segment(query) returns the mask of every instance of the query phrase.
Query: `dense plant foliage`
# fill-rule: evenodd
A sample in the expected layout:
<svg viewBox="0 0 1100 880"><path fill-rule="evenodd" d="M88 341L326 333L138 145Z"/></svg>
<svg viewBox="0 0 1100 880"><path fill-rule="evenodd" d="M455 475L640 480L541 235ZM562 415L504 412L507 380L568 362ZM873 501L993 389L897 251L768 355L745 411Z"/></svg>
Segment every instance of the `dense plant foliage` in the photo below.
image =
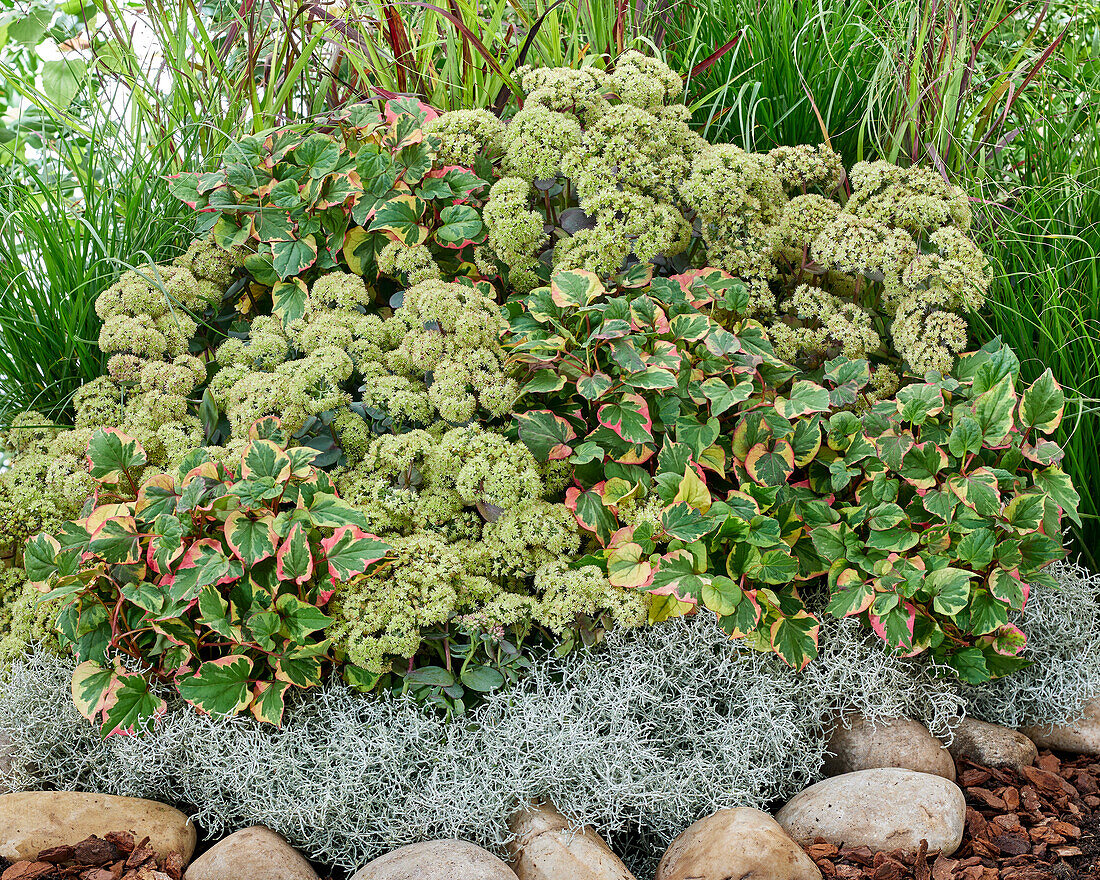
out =
<svg viewBox="0 0 1100 880"><path fill-rule="evenodd" d="M287 129L253 135L230 145L218 171L179 175L172 183L172 193L192 207L205 211L216 242L225 249L246 248L245 268L256 281L269 285L347 265L357 274L373 277L378 272L380 253L390 247L381 265L417 265L420 273L440 259L456 274L463 247L485 236L476 196L487 184L466 168L440 163L441 138L424 131L423 123L438 114L412 100L392 100L381 117L372 104L355 105L332 119L338 134ZM274 294L284 313L301 314L301 304L289 305L299 285L279 286ZM402 249L431 248L414 256L396 256Z"/></svg>
<svg viewBox="0 0 1100 880"><path fill-rule="evenodd" d="M703 309L736 310L745 286L717 271L704 271L609 293L593 273L563 272L513 306L514 358L531 373L524 400L550 408L517 413L519 435L541 460L565 460L574 466L566 503L596 543L612 584L643 589L661 598L650 603L651 621L704 607L716 613L725 628L801 668L817 653L817 621L800 594L821 580L829 587L828 614L860 617L891 646L912 654L926 650L974 683L1019 668L1025 637L1008 616L1023 609L1030 584L1044 580L1043 569L1061 556L1061 512L1076 520L1078 497L1058 463L1062 451L1047 438L1063 418L1064 396L1048 372L1020 395L1015 387L1019 364L1012 352L996 344L964 357L950 377L932 373L882 400L872 390L869 362L837 356L809 379L776 360L756 322L721 327Z"/></svg>
<svg viewBox="0 0 1100 880"><path fill-rule="evenodd" d="M26 548L27 577L63 606L56 623L64 644L72 647L80 664L73 673L72 693L80 711L93 722L101 716L104 733L134 730L166 708L156 686L170 683L189 704L206 713L225 715L249 709L260 720L278 723L282 719L287 689L319 686L330 643L318 635L332 620L322 612L337 584L386 565L391 548L362 530L363 516L336 497L329 477L312 466L315 451L305 447L286 448L286 435L273 418L256 423L235 474L200 449L188 456L176 474L155 474L141 481L148 459L140 444L117 431L98 429L89 446L89 471L97 484L96 503L82 519L67 524L58 536L38 535Z"/></svg>
<svg viewBox="0 0 1100 880"><path fill-rule="evenodd" d="M478 265L487 276L500 273L508 285L524 292L548 281L551 271L579 268L610 279L632 262L650 263L660 275L711 265L742 279L750 294L741 311L762 320L781 357L809 370L838 353L920 373L928 369L949 370L954 357L967 346L965 313L982 305L991 277L987 261L967 235L972 217L965 193L928 168L899 168L884 162L860 162L846 176L839 157L826 147L778 147L766 154L748 153L730 144L709 144L687 126L688 109L677 102L680 80L664 65L635 53L625 53L613 71L531 70L524 76L525 104L506 125L495 128L468 114L444 114L436 124L444 130L460 129L485 155L499 154L499 176L485 205L486 247L478 249Z"/></svg>
<svg viewBox="0 0 1100 880"><path fill-rule="evenodd" d="M18 458L6 490L13 500L40 478L65 500L19 528L12 553L37 529L29 580L54 582L35 627L66 605L57 637L81 656L77 701L113 731L158 712L162 679L202 709L278 720L287 687L312 685L330 659L359 690L398 689L455 713L529 672L536 646L592 643L613 625L653 624L705 608L744 642L802 669L816 656L823 615L856 617L896 652L927 655L973 683L1020 667L1025 635L1015 618L1061 548L1061 513L1075 519L1077 498L1048 436L1062 420L1063 394L1050 376L1017 390L1018 360L997 343L968 355L965 312L983 301L990 270L968 234L967 197L929 171L864 162L847 173L827 147L778 148L765 155L707 143L686 126L677 77L659 61L626 52L611 70L525 70L525 105L506 122L482 110L439 115L409 100L353 107L312 130L276 129L234 143L215 172L175 177L171 187L212 229L173 264L127 273L97 301L109 374L80 389L73 431L28 423L15 438L35 454ZM97 481L113 474L97 461L107 443L130 447L144 471L125 498ZM336 539L368 542L371 553L323 586L320 568ZM292 542L315 563L308 578L282 576L278 554ZM292 462L265 476L282 485L254 488L252 458ZM326 496L345 520L312 519L310 498ZM293 598L318 626L306 631L283 618ZM294 678L279 658L308 651L308 674ZM181 555L154 570L153 544L179 546ZM238 530L269 542L242 551ZM108 560L121 536L133 554ZM19 615L35 608L20 585ZM163 621L181 621L174 642Z"/></svg>

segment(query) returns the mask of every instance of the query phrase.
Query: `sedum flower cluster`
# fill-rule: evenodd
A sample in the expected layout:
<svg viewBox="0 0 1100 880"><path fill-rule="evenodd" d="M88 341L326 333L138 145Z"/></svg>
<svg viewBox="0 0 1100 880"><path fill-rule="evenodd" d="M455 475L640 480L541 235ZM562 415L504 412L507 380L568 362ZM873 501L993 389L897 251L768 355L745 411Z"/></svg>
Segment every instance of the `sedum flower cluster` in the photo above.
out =
<svg viewBox="0 0 1100 880"><path fill-rule="evenodd" d="M99 339L100 350L109 355L107 375L82 388L74 400L76 426L88 434L96 427L117 427L134 438L146 449L151 466L167 469L175 466L188 452L203 444L205 430L191 403L196 390L208 380L207 363L190 351L203 313L219 306L241 264L239 255L219 248L211 239L199 239L171 265L149 266L128 271L96 300L96 313L103 322ZM81 434L82 446L86 450L87 438Z"/></svg>
<svg viewBox="0 0 1100 880"><path fill-rule="evenodd" d="M750 153L730 144L710 144L688 127L680 77L659 61L628 51L612 70L526 69L520 73L525 104L506 125L465 110L440 116L433 128L458 157L496 157L496 176L482 216L489 235L475 255L480 272L523 294L546 283L553 272L581 268L611 279L639 264L655 274L673 274L705 266L718 267L743 281L749 293L745 314L764 322L779 355L811 371L834 356L867 357L885 374L875 384L888 389L899 368L921 375L932 369L946 374L966 344L966 312L982 305L990 282L990 265L967 235L971 217L966 195L930 169L864 161L845 174L839 156L826 146L779 147L768 153Z"/></svg>

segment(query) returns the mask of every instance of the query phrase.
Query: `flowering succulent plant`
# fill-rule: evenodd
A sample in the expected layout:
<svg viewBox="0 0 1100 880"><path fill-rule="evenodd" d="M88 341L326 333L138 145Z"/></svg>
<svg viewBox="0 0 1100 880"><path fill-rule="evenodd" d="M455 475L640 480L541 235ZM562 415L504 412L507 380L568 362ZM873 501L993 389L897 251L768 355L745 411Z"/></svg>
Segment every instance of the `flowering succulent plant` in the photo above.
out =
<svg viewBox="0 0 1100 880"><path fill-rule="evenodd" d="M223 716L248 710L259 720L280 724L287 690L319 685L324 663L330 658L329 642L318 634L332 622L323 610L338 583L385 566L391 548L363 530L361 515L337 496L327 475L310 464L315 452L307 447L287 448L285 434L275 419L257 421L236 475L199 449L174 474L156 473L141 480L148 459L138 442L115 430L96 430L88 450L89 469L99 488L83 519L67 523L57 535L39 534L28 545L25 559L28 577L64 605L56 627L81 662L73 674L72 693L78 709L110 735L142 727L166 708L160 692L169 685L198 710Z"/></svg>

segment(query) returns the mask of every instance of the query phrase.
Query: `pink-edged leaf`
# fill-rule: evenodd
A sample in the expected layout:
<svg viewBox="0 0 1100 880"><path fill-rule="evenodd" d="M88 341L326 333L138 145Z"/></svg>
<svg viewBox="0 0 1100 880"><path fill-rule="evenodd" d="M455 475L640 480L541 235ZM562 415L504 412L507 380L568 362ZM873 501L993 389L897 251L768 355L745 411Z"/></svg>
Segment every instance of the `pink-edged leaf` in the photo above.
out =
<svg viewBox="0 0 1100 880"><path fill-rule="evenodd" d="M201 663L196 672L180 676L177 681L180 694L187 702L200 712L218 716L234 715L244 710L251 703L250 682L253 669L252 661L245 656L232 655Z"/></svg>
<svg viewBox="0 0 1100 880"><path fill-rule="evenodd" d="M647 587L652 583L654 575L652 566L640 545L629 541L608 551L608 560L609 580L612 585L630 589Z"/></svg>
<svg viewBox="0 0 1100 880"><path fill-rule="evenodd" d="M274 527L274 517L269 515L256 519L251 518L245 511L238 510L230 514L225 523L224 531L226 542L234 554L248 566L252 566L273 555L276 549L277 537Z"/></svg>
<svg viewBox="0 0 1100 880"><path fill-rule="evenodd" d="M573 450L571 443L578 436L567 420L548 410L537 410L515 415L520 438L536 458L541 461L563 460L571 455Z"/></svg>
<svg viewBox="0 0 1100 880"><path fill-rule="evenodd" d="M291 581L302 586L309 581L314 571L314 562L308 539L301 523L295 522L285 540L278 550L276 558L276 572L280 581Z"/></svg>
<svg viewBox="0 0 1100 880"><path fill-rule="evenodd" d="M598 422L629 443L640 445L654 442L651 431L652 420L647 402L640 394L625 394L621 399L621 403L601 405L597 413Z"/></svg>
<svg viewBox="0 0 1100 880"><path fill-rule="evenodd" d="M335 530L332 536L321 541L322 548L325 554L329 573L333 583L345 582L355 575L364 573L374 564L386 558L392 548L373 535L366 532L356 526L345 526Z"/></svg>

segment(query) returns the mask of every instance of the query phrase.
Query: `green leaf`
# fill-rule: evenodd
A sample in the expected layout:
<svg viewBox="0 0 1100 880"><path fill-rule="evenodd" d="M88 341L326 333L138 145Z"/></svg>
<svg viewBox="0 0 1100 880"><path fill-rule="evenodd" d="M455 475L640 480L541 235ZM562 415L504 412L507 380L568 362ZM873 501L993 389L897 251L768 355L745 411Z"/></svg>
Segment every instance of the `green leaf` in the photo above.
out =
<svg viewBox="0 0 1100 880"><path fill-rule="evenodd" d="M982 635L993 632L1008 623L1008 607L987 591L979 588L973 591L970 603L970 623L969 630L976 635Z"/></svg>
<svg viewBox="0 0 1100 880"><path fill-rule="evenodd" d="M774 650L787 664L796 669L801 670L817 655L819 621L803 610L794 615L782 617L771 626L771 641Z"/></svg>
<svg viewBox="0 0 1100 880"><path fill-rule="evenodd" d="M1013 527L1021 532L1029 532L1037 530L1042 520L1043 514L1043 494L1031 492L1015 496L1005 507L1004 516Z"/></svg>
<svg viewBox="0 0 1100 880"><path fill-rule="evenodd" d="M124 598L131 603L155 616L160 615L164 608L167 596L160 587L146 580L121 586L120 591Z"/></svg>
<svg viewBox="0 0 1100 880"><path fill-rule="evenodd" d="M966 607L970 594L970 581L975 576L972 572L952 567L947 567L930 573L925 577L924 586L933 596L933 608L941 614L953 617Z"/></svg>
<svg viewBox="0 0 1100 880"><path fill-rule="evenodd" d="M962 537L955 550L956 557L976 570L983 570L991 564L996 539L992 531L985 528L980 528L968 533Z"/></svg>
<svg viewBox="0 0 1100 880"><path fill-rule="evenodd" d="M1081 520L1078 511L1080 497L1074 487L1071 478L1059 467L1050 467L1043 470L1034 471L1033 476L1035 484L1051 498L1073 522L1080 526Z"/></svg>
<svg viewBox="0 0 1100 880"><path fill-rule="evenodd" d="M718 575L711 578L703 583L701 594L701 600L704 606L721 618L735 613L744 595L742 590L735 581L727 577Z"/></svg>
<svg viewBox="0 0 1100 880"><path fill-rule="evenodd" d="M987 582L990 593L996 598L1016 611L1022 610L1025 602L1026 595L1025 586L1016 573L997 568L990 573Z"/></svg>
<svg viewBox="0 0 1100 880"><path fill-rule="evenodd" d="M331 537L321 541L330 574L334 583L347 581L353 575L366 572L371 565L384 559L393 548L355 526L345 526L336 529Z"/></svg>
<svg viewBox="0 0 1100 880"><path fill-rule="evenodd" d="M684 501L674 504L663 512L661 518L662 525L668 537L690 543L709 533L719 524L716 520L706 518L696 507L690 506Z"/></svg>
<svg viewBox="0 0 1100 880"><path fill-rule="evenodd" d="M675 376L671 371L657 367L650 367L640 372L632 374L626 377L626 384L632 387L647 390L666 390L677 387L678 382Z"/></svg>
<svg viewBox="0 0 1100 880"><path fill-rule="evenodd" d="M101 662L88 660L80 664L74 669L71 679L71 693L75 707L83 717L94 722L98 713L107 707L113 687L117 684L116 674L113 670L104 666Z"/></svg>
<svg viewBox="0 0 1100 880"><path fill-rule="evenodd" d="M104 521L91 537L87 549L109 564L134 564L140 560L142 550L135 522L132 517L116 517Z"/></svg>
<svg viewBox="0 0 1100 880"><path fill-rule="evenodd" d="M240 655L225 657L201 663L196 672L179 678L177 684L181 697L195 708L207 714L223 716L236 714L247 708L251 701L249 688L253 667L252 660Z"/></svg>
<svg viewBox="0 0 1100 880"><path fill-rule="evenodd" d="M606 543L617 524L614 514L605 507L599 494L593 491L577 492L571 506L580 525L589 531L595 533L601 543ZM566 502L570 504L570 495L567 494Z"/></svg>
<svg viewBox="0 0 1100 880"><path fill-rule="evenodd" d="M303 280L297 278L293 278L288 281L280 281L272 288L272 313L278 316L285 327L294 321L301 319L305 315L308 299L307 289Z"/></svg>
<svg viewBox="0 0 1100 880"><path fill-rule="evenodd" d="M982 684L990 679L989 673L984 656L980 648L974 647L968 647L955 652L947 657L946 661L955 671L961 680L973 685Z"/></svg>
<svg viewBox="0 0 1100 880"><path fill-rule="evenodd" d="M384 202L378 206L368 228L369 232L382 232L411 247L423 243L427 239L428 229L420 224L426 208L426 203L412 195L399 195Z"/></svg>
<svg viewBox="0 0 1100 880"><path fill-rule="evenodd" d="M719 420L713 417L704 422L700 422L697 417L689 416L683 416L676 421L676 443L686 445L697 459L716 442L721 430Z"/></svg>
<svg viewBox="0 0 1100 880"><path fill-rule="evenodd" d="M942 392L938 386L931 384L913 384L899 390L896 395L899 405L899 413L902 419L916 425L922 425L932 416L941 412L944 404Z"/></svg>
<svg viewBox="0 0 1100 880"><path fill-rule="evenodd" d="M754 384L751 380L742 381L731 387L724 379L713 377L701 382L700 389L711 403L710 411L713 416L720 416L728 410L747 399L753 394Z"/></svg>
<svg viewBox="0 0 1100 880"><path fill-rule="evenodd" d="M25 15L18 13L18 7L10 6L5 8L16 12L16 17L7 26L7 39L14 42L30 48L37 46L42 40L49 26L55 10L54 4L44 4L40 6L31 6Z"/></svg>
<svg viewBox="0 0 1100 880"><path fill-rule="evenodd" d="M61 59L48 61L43 64L41 70L43 93L58 110L66 110L78 93L86 77L87 63L80 58L66 57Z"/></svg>
<svg viewBox="0 0 1100 880"><path fill-rule="evenodd" d="M565 385L567 381L565 377L551 369L543 369L536 372L533 376L524 386L521 393L526 394L545 394L561 390Z"/></svg>
<svg viewBox="0 0 1100 880"><path fill-rule="evenodd" d="M750 449L745 460L745 469L751 478L765 486L774 487L784 485L794 469L794 456L793 449L788 441L780 440L771 449L767 443L760 443Z"/></svg>
<svg viewBox="0 0 1100 880"><path fill-rule="evenodd" d="M251 519L248 513L238 510L230 514L225 523L225 532L226 542L235 555L250 567L271 556L275 553L277 537L273 525L274 519L271 515L256 519Z"/></svg>
<svg viewBox="0 0 1100 880"><path fill-rule="evenodd" d="M289 638L295 641L302 642L312 633L324 629L332 623L333 619L324 614L320 609L313 605L302 601L292 594L283 594L276 600L276 607L282 617L283 623Z"/></svg>
<svg viewBox="0 0 1100 880"><path fill-rule="evenodd" d="M651 432L652 421L647 403L641 396L633 394L623 395L620 403L610 403L600 406L597 411L597 419L601 425L607 428L627 442L638 445L653 443L653 436Z"/></svg>
<svg viewBox="0 0 1100 880"><path fill-rule="evenodd" d="M335 170L339 163L341 155L340 148L331 136L321 133L317 133L308 137L299 145L295 149L293 155L296 163L309 169L310 176L315 179L321 178Z"/></svg>
<svg viewBox="0 0 1100 880"><path fill-rule="evenodd" d="M1043 433L1051 433L1060 425L1064 411L1065 399L1064 393L1054 378L1052 371L1048 368L1022 395L1019 410L1020 423L1027 429L1033 428Z"/></svg>
<svg viewBox="0 0 1100 880"><path fill-rule="evenodd" d="M515 415L520 438L537 460L545 462L566 459L572 452L571 442L576 439L576 433L567 421L549 410L537 410Z"/></svg>
<svg viewBox="0 0 1100 880"><path fill-rule="evenodd" d="M979 468L966 477L953 477L948 484L950 489L963 503L982 516L998 516L1001 511L999 487L996 475L987 468Z"/></svg>
<svg viewBox="0 0 1100 880"><path fill-rule="evenodd" d="M114 428L99 428L92 434L88 452L91 476L103 482L114 483L130 472L147 465L147 457L144 450L137 441Z"/></svg>
<svg viewBox="0 0 1100 880"><path fill-rule="evenodd" d="M455 678L453 674L442 667L429 665L420 667L404 675L404 681L431 687L449 687L455 684Z"/></svg>
<svg viewBox="0 0 1100 880"><path fill-rule="evenodd" d="M436 240L442 245L446 247L458 248L475 241L483 235L484 227L478 211L470 205L453 205L443 209L440 214L441 226L436 229L435 234Z"/></svg>
<svg viewBox="0 0 1100 880"><path fill-rule="evenodd" d="M117 675L111 694L110 704L103 715L104 720L102 731L105 736L120 734L129 734L147 727L151 721L164 714L167 708L166 702L151 692L149 683L139 674Z"/></svg>
<svg viewBox="0 0 1100 880"><path fill-rule="evenodd" d="M59 570L55 559L60 550L60 543L53 537L43 533L35 536L29 540L24 549L24 564L25 572L29 581L36 584L44 584Z"/></svg>
<svg viewBox="0 0 1100 880"><path fill-rule="evenodd" d="M796 559L785 550L767 550L761 554L758 566L751 576L755 579L765 583L777 585L789 583L798 575L798 564Z"/></svg>
<svg viewBox="0 0 1100 880"><path fill-rule="evenodd" d="M321 528L337 528L343 526L356 526L365 530L371 526L363 513L335 495L328 493L317 493L312 497L307 506L310 518L314 526Z"/></svg>
<svg viewBox="0 0 1100 880"><path fill-rule="evenodd" d="M938 473L948 466L948 457L938 446L930 442L914 444L906 453L899 472L904 479L919 490L931 489L936 485Z"/></svg>
<svg viewBox="0 0 1100 880"><path fill-rule="evenodd" d="M831 406L829 393L826 389L816 383L804 380L797 380L793 383L789 398L778 398L775 402L775 409L786 418L791 419L812 413L827 412Z"/></svg>
<svg viewBox="0 0 1100 880"><path fill-rule="evenodd" d="M607 552L608 580L614 586L630 589L644 587L651 582L653 575L652 566L641 546L636 543L628 542L616 546Z"/></svg>
<svg viewBox="0 0 1100 880"><path fill-rule="evenodd" d="M697 311L692 311L677 315L669 321L671 332L676 339L685 342L695 342L707 338L711 333L714 326L707 316Z"/></svg>
<svg viewBox="0 0 1100 880"><path fill-rule="evenodd" d="M826 613L838 618L842 618L863 612L869 608L874 597L873 583L862 581L853 569L847 569L851 577L846 577L842 574L838 582L838 590L834 592L826 608Z"/></svg>
<svg viewBox="0 0 1100 880"><path fill-rule="evenodd" d="M983 442L988 445L996 446L1000 444L1013 426L1013 414L1016 404L1016 397L1011 376L1007 376L978 397L975 406L975 417L982 432Z"/></svg>
<svg viewBox="0 0 1100 880"><path fill-rule="evenodd" d="M258 721L271 724L280 728L285 707L285 693L289 686L286 682L280 681L272 682L257 682L254 689L251 710L252 714Z"/></svg>
<svg viewBox="0 0 1100 880"><path fill-rule="evenodd" d="M867 522L869 528L877 531L890 529L902 523L908 523L908 517L899 505L892 503L884 503L875 508L871 512Z"/></svg>
<svg viewBox="0 0 1100 880"><path fill-rule="evenodd" d="M198 606L199 612L198 622L208 627L222 637L234 642L239 642L241 635L232 625L229 618L229 605L218 590L212 586L205 586L199 596Z"/></svg>
<svg viewBox="0 0 1100 880"><path fill-rule="evenodd" d="M471 666L463 669L460 675L460 680L463 685L479 693L489 693L502 687L505 683L505 676L497 670L487 666Z"/></svg>
<svg viewBox="0 0 1100 880"><path fill-rule="evenodd" d="M982 445L982 431L977 421L969 416L964 416L953 426L948 442L948 447L953 456L961 458L968 454L975 454L981 451Z"/></svg>
<svg viewBox="0 0 1100 880"><path fill-rule="evenodd" d="M607 374L597 371L591 375L583 377L577 381L577 392L587 400L593 401L597 400L613 387L614 382Z"/></svg>
<svg viewBox="0 0 1100 880"><path fill-rule="evenodd" d="M318 248L313 236L309 235L305 237L288 241L279 241L271 243L273 269L280 279L285 280L300 274L316 262L318 253Z"/></svg>
<svg viewBox="0 0 1100 880"><path fill-rule="evenodd" d="M278 550L276 558L276 572L280 581L303 585L309 581L314 571L314 563L308 539L301 523L296 522L291 527L286 539Z"/></svg>

